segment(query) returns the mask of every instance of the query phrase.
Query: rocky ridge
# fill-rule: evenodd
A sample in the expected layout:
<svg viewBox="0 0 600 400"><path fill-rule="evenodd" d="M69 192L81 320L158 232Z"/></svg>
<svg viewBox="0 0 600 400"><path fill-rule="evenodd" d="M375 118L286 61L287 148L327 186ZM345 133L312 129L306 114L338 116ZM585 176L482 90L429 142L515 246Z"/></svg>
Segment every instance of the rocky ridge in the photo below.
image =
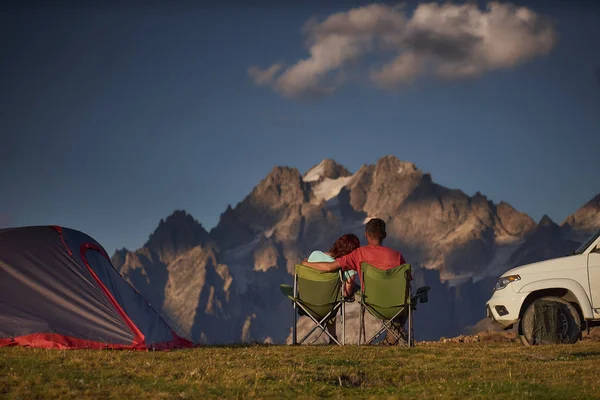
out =
<svg viewBox="0 0 600 400"><path fill-rule="evenodd" d="M292 316L289 301L279 293L279 283L290 283L294 264L315 249L326 249L343 233L354 233L362 238L366 221L373 217L383 218L389 227L386 245L400 249L414 266L415 286L432 285L430 303L422 306L415 316L416 331L424 338L458 335L482 318L484 304L498 275L515 265L561 255L578 243L572 239L583 230L593 229L599 216L597 196L560 226L545 218L538 224L505 202L493 203L480 193L470 196L459 190L446 188L433 182L431 175L418 169L414 164L386 155L374 165L364 165L354 174L332 160L325 160L311 168L303 176L296 168L276 167L235 207L228 206L217 225L209 233L187 213L179 210L161 222L144 247L134 252L119 249L112 258L114 266L153 304L174 320L197 341L215 343L246 341L282 342L289 339Z"/></svg>

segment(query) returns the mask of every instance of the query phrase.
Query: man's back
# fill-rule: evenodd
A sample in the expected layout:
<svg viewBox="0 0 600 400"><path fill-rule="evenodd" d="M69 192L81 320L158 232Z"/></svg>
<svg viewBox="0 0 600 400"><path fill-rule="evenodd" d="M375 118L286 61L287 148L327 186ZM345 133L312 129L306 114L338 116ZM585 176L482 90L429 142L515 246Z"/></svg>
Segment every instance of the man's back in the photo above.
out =
<svg viewBox="0 0 600 400"><path fill-rule="evenodd" d="M386 270L393 268L406 263L405 259L401 253L390 248L379 245L367 245L359 248L347 255L337 259L338 262L344 270L350 269L360 271L360 262L366 262L379 269Z"/></svg>

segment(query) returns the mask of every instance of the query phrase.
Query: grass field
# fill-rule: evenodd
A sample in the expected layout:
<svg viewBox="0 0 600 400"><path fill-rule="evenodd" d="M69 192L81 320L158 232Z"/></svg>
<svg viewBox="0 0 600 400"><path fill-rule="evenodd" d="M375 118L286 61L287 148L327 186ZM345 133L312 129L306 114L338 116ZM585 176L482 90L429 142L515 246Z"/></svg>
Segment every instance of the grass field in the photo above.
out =
<svg viewBox="0 0 600 400"><path fill-rule="evenodd" d="M422 344L412 349L392 347L274 346L209 347L167 352L91 351L69 351L10 348L0 348L0 398L83 398L87 397L110 398L193 398L216 397L220 398L341 397L484 398L600 398L600 342L581 342L574 345L535 347L528 348L516 343L442 343Z"/></svg>

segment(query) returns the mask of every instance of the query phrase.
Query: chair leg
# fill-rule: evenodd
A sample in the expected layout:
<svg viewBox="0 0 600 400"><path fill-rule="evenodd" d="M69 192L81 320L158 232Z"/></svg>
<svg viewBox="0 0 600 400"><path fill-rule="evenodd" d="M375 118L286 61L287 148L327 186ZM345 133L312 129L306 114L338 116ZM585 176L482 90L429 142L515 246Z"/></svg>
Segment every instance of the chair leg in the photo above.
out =
<svg viewBox="0 0 600 400"><path fill-rule="evenodd" d="M376 338L382 334L385 329L386 329L384 325L382 325L382 327L374 334L367 340L366 339L366 334L364 335L364 339L363 343L366 345L370 345Z"/></svg>
<svg viewBox="0 0 600 400"><path fill-rule="evenodd" d="M342 302L342 316L341 314L342 322L342 345L345 345L345 302Z"/></svg>
<svg viewBox="0 0 600 400"><path fill-rule="evenodd" d="M362 307L360 303L359 304L359 319L358 336L358 340L357 345L360 346L361 344L362 326L362 314L361 316Z"/></svg>
<svg viewBox="0 0 600 400"><path fill-rule="evenodd" d="M293 308L294 318L292 330L292 344L295 345L297 344L297 309L295 301L293 304Z"/></svg>
<svg viewBox="0 0 600 400"><path fill-rule="evenodd" d="M341 306L340 304L336 305L333 310L329 312L326 316L321 319L320 321L313 317L307 309L301 304L298 305L306 312L308 317L312 320L315 325L299 342L299 344L303 343L315 330L320 328L326 335L338 345L341 346L338 340L329 333L326 327L327 322L330 318L330 317L335 315Z"/></svg>
<svg viewBox="0 0 600 400"><path fill-rule="evenodd" d="M298 342L298 344L302 344L314 331L320 328L324 331L327 330L324 328L316 323L314 327L307 333L306 333L304 337L301 338Z"/></svg>
<svg viewBox="0 0 600 400"><path fill-rule="evenodd" d="M380 321L381 325L380 329L376 333L371 336L369 340L366 340L366 334L364 334L364 344L371 344L385 329L389 332L399 341L406 343L406 340L398 333L393 329L392 325L392 321L393 321L403 312L406 310L402 310L396 313L391 319L387 320L382 319L381 317L375 314L373 310L366 305L364 306L374 317ZM411 315L409 310L409 316Z"/></svg>
<svg viewBox="0 0 600 400"><path fill-rule="evenodd" d="M364 310L362 302L359 305L359 330L358 345L360 346L362 343L362 336L364 328Z"/></svg>
<svg viewBox="0 0 600 400"><path fill-rule="evenodd" d="M412 347L412 304L409 304L408 313L409 313L408 320L408 346L409 348Z"/></svg>
<svg viewBox="0 0 600 400"><path fill-rule="evenodd" d="M297 305L296 301L293 301L293 308L294 318L293 322L292 343L293 345L297 345ZM295 300L297 297L297 276L295 273L294 278L294 285L293 290Z"/></svg>

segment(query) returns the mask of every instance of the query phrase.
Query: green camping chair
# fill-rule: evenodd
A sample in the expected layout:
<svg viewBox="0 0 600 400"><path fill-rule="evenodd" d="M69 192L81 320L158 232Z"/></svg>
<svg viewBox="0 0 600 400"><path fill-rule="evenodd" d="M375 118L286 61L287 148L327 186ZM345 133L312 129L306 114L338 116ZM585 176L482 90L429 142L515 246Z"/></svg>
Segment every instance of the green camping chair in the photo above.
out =
<svg viewBox="0 0 600 400"><path fill-rule="evenodd" d="M411 264L406 264L387 270L378 269L367 263L362 262L361 267L361 276L362 290L359 301L360 307L359 344L371 344L385 331L389 332L399 341L409 347L414 346L414 334L412 316L412 311L416 309L417 301L424 303L428 301L428 292L430 288L426 286L418 289L416 295L412 297L411 286ZM365 309L382 323L382 327L366 341L364 318ZM407 338L392 328L392 324L397 323L403 324L408 319L408 331Z"/></svg>
<svg viewBox="0 0 600 400"><path fill-rule="evenodd" d="M295 267L294 282L293 286L282 284L280 287L283 294L293 301L294 321L292 335L292 344L302 344L316 329L320 329L324 332L338 345L345 344L345 323L344 319L345 305L342 294L342 271L323 272L297 263ZM342 344L326 330L326 324L334 318L341 307L342 313ZM308 316L315 324L314 328L299 341L297 341L297 313Z"/></svg>

